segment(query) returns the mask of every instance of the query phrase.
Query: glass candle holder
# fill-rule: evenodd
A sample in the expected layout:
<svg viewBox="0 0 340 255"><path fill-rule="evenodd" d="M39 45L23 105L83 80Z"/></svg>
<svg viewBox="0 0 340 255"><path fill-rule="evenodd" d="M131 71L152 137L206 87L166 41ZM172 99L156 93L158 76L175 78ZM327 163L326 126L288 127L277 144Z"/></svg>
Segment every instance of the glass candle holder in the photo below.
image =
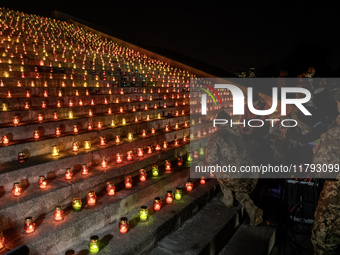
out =
<svg viewBox="0 0 340 255"><path fill-rule="evenodd" d="M162 200L158 197L156 197L153 202L153 207L155 211L159 211L161 209L162 205Z"/></svg>
<svg viewBox="0 0 340 255"><path fill-rule="evenodd" d="M47 181L45 177L46 176L39 176L38 184L41 189L45 189L47 186Z"/></svg>
<svg viewBox="0 0 340 255"><path fill-rule="evenodd" d="M58 114L55 112L54 111L53 118L54 120L58 120Z"/></svg>
<svg viewBox="0 0 340 255"><path fill-rule="evenodd" d="M176 138L174 141L174 146L177 146L175 147L179 146L179 142Z"/></svg>
<svg viewBox="0 0 340 255"><path fill-rule="evenodd" d="M72 148L73 152L77 152L79 150L79 146L77 142L74 142Z"/></svg>
<svg viewBox="0 0 340 255"><path fill-rule="evenodd" d="M122 125L126 125L126 119L124 118L122 118Z"/></svg>
<svg viewBox="0 0 340 255"><path fill-rule="evenodd" d="M202 156L205 154L205 149L202 147L200 147L199 150L199 155Z"/></svg>
<svg viewBox="0 0 340 255"><path fill-rule="evenodd" d="M116 160L117 164L118 164L122 163L123 159L123 158L122 154L118 153L116 155Z"/></svg>
<svg viewBox="0 0 340 255"><path fill-rule="evenodd" d="M73 111L69 111L68 114L69 119L73 119L74 116Z"/></svg>
<svg viewBox="0 0 340 255"><path fill-rule="evenodd" d="M92 130L93 128L91 123L88 123L88 130Z"/></svg>
<svg viewBox="0 0 340 255"><path fill-rule="evenodd" d="M132 112L136 112L136 107L134 106L132 106ZM138 123L138 118L137 121Z"/></svg>
<svg viewBox="0 0 340 255"><path fill-rule="evenodd" d="M127 135L128 140L130 140L130 142L133 138L133 134L132 133L128 133L128 137Z"/></svg>
<svg viewBox="0 0 340 255"><path fill-rule="evenodd" d="M128 151L127 154L127 160L130 161L133 159L133 152L132 151Z"/></svg>
<svg viewBox="0 0 340 255"><path fill-rule="evenodd" d="M199 155L198 151L194 151L193 158L198 159Z"/></svg>
<svg viewBox="0 0 340 255"><path fill-rule="evenodd" d="M165 140L163 143L163 147L165 150L168 146L168 144Z"/></svg>
<svg viewBox="0 0 340 255"><path fill-rule="evenodd" d="M57 145L53 145L52 148L52 156L59 156L59 150Z"/></svg>
<svg viewBox="0 0 340 255"><path fill-rule="evenodd" d="M19 123L19 117L18 116L14 116L13 118L13 122L14 126L18 125Z"/></svg>
<svg viewBox="0 0 340 255"><path fill-rule="evenodd" d="M140 220L142 221L146 221L148 218L148 214L149 214L148 210L146 206L142 206L140 210Z"/></svg>
<svg viewBox="0 0 340 255"><path fill-rule="evenodd" d="M155 128L151 128L151 133L154 134L156 133Z"/></svg>
<svg viewBox="0 0 340 255"><path fill-rule="evenodd" d="M176 188L175 193L175 199L177 200L181 200L182 196L182 189L180 188Z"/></svg>
<svg viewBox="0 0 340 255"><path fill-rule="evenodd" d="M101 162L101 166L102 168L106 168L107 166L107 161L105 157L104 157Z"/></svg>
<svg viewBox="0 0 340 255"><path fill-rule="evenodd" d="M131 175L126 176L124 178L125 188L131 188L132 186L132 179Z"/></svg>
<svg viewBox="0 0 340 255"><path fill-rule="evenodd" d="M137 154L139 157L143 157L144 154L143 149L144 148L138 147L137 150Z"/></svg>
<svg viewBox="0 0 340 255"><path fill-rule="evenodd" d="M7 136L5 134L2 138L2 144L6 146L7 145L9 144L9 140Z"/></svg>
<svg viewBox="0 0 340 255"><path fill-rule="evenodd" d="M127 232L129 228L129 223L127 218L126 217L122 217L119 222L119 229L120 233L124 234L127 233Z"/></svg>
<svg viewBox="0 0 340 255"><path fill-rule="evenodd" d="M5 248L5 238L2 231L0 231L0 250L4 248Z"/></svg>
<svg viewBox="0 0 340 255"><path fill-rule="evenodd" d="M160 145L158 143L155 147L155 150L158 151L161 149Z"/></svg>
<svg viewBox="0 0 340 255"><path fill-rule="evenodd" d="M177 166L182 166L183 162L182 158L180 157L178 157L177 160Z"/></svg>
<svg viewBox="0 0 340 255"><path fill-rule="evenodd" d="M54 215L55 221L60 221L64 219L64 213L62 208L63 207L59 205L55 207Z"/></svg>
<svg viewBox="0 0 340 255"><path fill-rule="evenodd" d="M90 239L90 241L88 245L89 245L89 250L91 254L97 254L99 251L100 250L99 245L99 240L98 236L92 236Z"/></svg>
<svg viewBox="0 0 340 255"><path fill-rule="evenodd" d="M173 195L172 191L167 191L165 199L166 201L166 203L172 203L173 201Z"/></svg>
<svg viewBox="0 0 340 255"><path fill-rule="evenodd" d="M87 196L87 204L90 206L94 206L96 203L97 197L95 193L95 191L88 191Z"/></svg>
<svg viewBox="0 0 340 255"><path fill-rule="evenodd" d="M71 168L67 168L65 174L65 179L68 180L72 180L73 178L73 173Z"/></svg>
<svg viewBox="0 0 340 255"><path fill-rule="evenodd" d="M55 133L57 137L58 136L61 134L61 130L60 127L56 127Z"/></svg>
<svg viewBox="0 0 340 255"><path fill-rule="evenodd" d="M152 175L154 176L158 176L159 174L159 169L157 165L153 165L152 168Z"/></svg>
<svg viewBox="0 0 340 255"><path fill-rule="evenodd" d="M105 146L106 144L106 138L104 137L100 137L100 144L101 146Z"/></svg>
<svg viewBox="0 0 340 255"><path fill-rule="evenodd" d="M82 203L81 198L73 198L72 201L72 206L75 211L80 211L82 207Z"/></svg>
<svg viewBox="0 0 340 255"><path fill-rule="evenodd" d="M192 192L193 186L193 182L190 180L189 179L186 183L186 190L190 192L191 190Z"/></svg>
<svg viewBox="0 0 340 255"><path fill-rule="evenodd" d="M22 195L22 188L19 182L17 182L13 184L12 192L13 196L17 197Z"/></svg>
<svg viewBox="0 0 340 255"><path fill-rule="evenodd" d="M148 154L151 154L152 152L152 147L150 146L148 146Z"/></svg>
<svg viewBox="0 0 340 255"><path fill-rule="evenodd" d="M206 182L206 178L205 177L201 177L200 182L200 184L205 184Z"/></svg>
<svg viewBox="0 0 340 255"><path fill-rule="evenodd" d="M145 169L140 169L139 172L139 178L141 182L147 181L146 180L147 174Z"/></svg>
<svg viewBox="0 0 340 255"><path fill-rule="evenodd" d="M115 194L115 190L116 190L115 186L113 182L107 182L107 184L106 189L109 196L114 196Z"/></svg>
<svg viewBox="0 0 340 255"><path fill-rule="evenodd" d="M82 164L82 170L81 174L83 175L87 175L89 171L89 169L86 164Z"/></svg>
<svg viewBox="0 0 340 255"><path fill-rule="evenodd" d="M19 163L22 163L26 161L26 156L24 152L19 152L18 155L18 159Z"/></svg>
<svg viewBox="0 0 340 255"><path fill-rule="evenodd" d="M120 141L120 136L118 135L116 135L115 142L117 144L119 144L121 140Z"/></svg>
<svg viewBox="0 0 340 255"><path fill-rule="evenodd" d="M32 217L27 217L25 220L24 227L25 231L27 234L31 233L35 231L35 224Z"/></svg>
<svg viewBox="0 0 340 255"><path fill-rule="evenodd" d="M89 140L85 140L87 141L84 141L84 149L87 150L91 149L91 142Z"/></svg>

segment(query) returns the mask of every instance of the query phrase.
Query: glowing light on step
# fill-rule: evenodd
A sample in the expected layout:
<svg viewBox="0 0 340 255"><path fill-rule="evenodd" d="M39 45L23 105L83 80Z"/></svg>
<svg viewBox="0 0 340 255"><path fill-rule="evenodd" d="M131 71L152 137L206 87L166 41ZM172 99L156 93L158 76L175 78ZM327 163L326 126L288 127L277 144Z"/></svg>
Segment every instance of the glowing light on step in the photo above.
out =
<svg viewBox="0 0 340 255"><path fill-rule="evenodd" d="M180 188L176 188L175 193L175 199L177 200L181 200L182 196L182 189Z"/></svg>
<svg viewBox="0 0 340 255"><path fill-rule="evenodd" d="M104 158L106 157L104 157L101 162L101 166L102 168L106 168L107 166L107 160Z"/></svg>
<svg viewBox="0 0 340 255"><path fill-rule="evenodd" d="M82 207L82 205L81 198L73 198L72 201L72 206L75 211L80 211Z"/></svg>
<svg viewBox="0 0 340 255"><path fill-rule="evenodd" d="M60 221L64 219L64 213L62 208L63 207L59 205L55 207L54 215L55 221Z"/></svg>
<svg viewBox="0 0 340 255"><path fill-rule="evenodd" d="M41 189L45 189L47 186L47 181L45 177L46 176L39 176L38 184Z"/></svg>
<svg viewBox="0 0 340 255"><path fill-rule="evenodd" d="M88 191L87 196L87 204L90 206L94 206L96 203L97 197L95 193L95 191L91 190L92 191Z"/></svg>
<svg viewBox="0 0 340 255"><path fill-rule="evenodd" d="M18 155L18 159L19 163L22 163L26 161L26 156L24 152L19 152Z"/></svg>
<svg viewBox="0 0 340 255"><path fill-rule="evenodd" d="M156 133L155 128L151 128L151 133L154 134Z"/></svg>
<svg viewBox="0 0 340 255"><path fill-rule="evenodd" d="M14 126L18 125L20 121L18 116L14 116L13 118L13 122Z"/></svg>
<svg viewBox="0 0 340 255"><path fill-rule="evenodd" d="M124 177L125 188L131 188L132 186L132 179L131 175L128 175Z"/></svg>
<svg viewBox="0 0 340 255"><path fill-rule="evenodd" d="M122 118L122 125L126 125L126 119L124 118Z"/></svg>
<svg viewBox="0 0 340 255"><path fill-rule="evenodd" d="M148 218L148 210L146 206L142 206L140 210L140 220L142 221L146 221Z"/></svg>
<svg viewBox="0 0 340 255"><path fill-rule="evenodd" d="M54 111L53 118L54 120L58 120L58 114L55 112Z"/></svg>
<svg viewBox="0 0 340 255"><path fill-rule="evenodd" d="M162 205L162 200L158 197L156 197L153 202L153 207L155 211L159 211L161 209Z"/></svg>
<svg viewBox="0 0 340 255"><path fill-rule="evenodd" d="M97 122L97 128L100 130L101 129L103 125L102 122Z"/></svg>
<svg viewBox="0 0 340 255"><path fill-rule="evenodd" d="M87 175L89 171L89 169L86 164L82 164L82 168L81 173L83 175Z"/></svg>
<svg viewBox="0 0 340 255"><path fill-rule="evenodd" d="M139 172L139 178L141 182L147 181L146 180L146 178L147 174L145 169L140 169Z"/></svg>
<svg viewBox="0 0 340 255"><path fill-rule="evenodd" d="M92 128L93 128L91 123L88 123L88 130L92 130Z"/></svg>
<svg viewBox="0 0 340 255"><path fill-rule="evenodd" d="M144 153L143 152L143 148L139 147L137 149L137 154L139 157L143 157Z"/></svg>
<svg viewBox="0 0 340 255"><path fill-rule="evenodd" d="M98 253L100 249L99 246L100 246L99 239L97 236L92 236L90 239L90 241L88 245L89 245L89 250L91 254L96 254Z"/></svg>
<svg viewBox="0 0 340 255"><path fill-rule="evenodd" d="M206 182L206 181L205 177L201 177L200 182L200 184L205 184Z"/></svg>
<svg viewBox="0 0 340 255"><path fill-rule="evenodd" d="M59 149L57 145L53 145L52 148L52 156L59 156Z"/></svg>
<svg viewBox="0 0 340 255"><path fill-rule="evenodd" d="M120 107L120 108L119 112L122 113L123 113L123 107Z"/></svg>
<svg viewBox="0 0 340 255"><path fill-rule="evenodd" d="M167 160L165 162L165 170L167 171L171 171L171 162Z"/></svg>
<svg viewBox="0 0 340 255"><path fill-rule="evenodd" d="M109 196L114 196L115 194L115 190L116 190L115 186L113 182L107 182L106 190Z"/></svg>
<svg viewBox="0 0 340 255"><path fill-rule="evenodd" d="M22 195L22 188L19 182L17 182L13 184L12 192L13 196L17 197Z"/></svg>
<svg viewBox="0 0 340 255"><path fill-rule="evenodd" d="M159 169L157 165L153 165L152 168L152 175L154 176L158 176L159 174Z"/></svg>
<svg viewBox="0 0 340 255"><path fill-rule="evenodd" d="M193 186L193 182L190 180L189 179L186 183L186 190L190 192L191 190L192 192Z"/></svg>
<svg viewBox="0 0 340 255"><path fill-rule="evenodd" d="M72 180L73 178L73 173L71 168L67 168L65 174L65 179L68 180Z"/></svg>
<svg viewBox="0 0 340 255"><path fill-rule="evenodd" d="M162 114L158 113L157 118L160 119L161 119L161 115Z"/></svg>
<svg viewBox="0 0 340 255"><path fill-rule="evenodd" d="M74 142L72 148L73 152L77 152L79 150L79 146L77 142Z"/></svg>
<svg viewBox="0 0 340 255"><path fill-rule="evenodd" d="M166 203L172 203L173 201L173 195L172 191L167 191L165 201L166 199Z"/></svg>
<svg viewBox="0 0 340 255"><path fill-rule="evenodd" d="M32 217L27 217L25 220L24 227L25 231L27 234L31 233L35 231L35 224Z"/></svg>
<svg viewBox="0 0 340 255"><path fill-rule="evenodd" d="M127 233L127 232L129 228L129 223L127 218L126 217L122 217L119 222L119 229L120 233L124 234Z"/></svg>
<svg viewBox="0 0 340 255"><path fill-rule="evenodd" d="M84 149L87 150L91 149L91 142L89 140L85 140L84 143Z"/></svg>
<svg viewBox="0 0 340 255"><path fill-rule="evenodd" d="M151 154L152 152L152 147L150 146L148 146L148 154Z"/></svg>
<svg viewBox="0 0 340 255"><path fill-rule="evenodd" d="M132 133L128 133L128 136L127 137L129 141L133 140L133 134Z"/></svg>
<svg viewBox="0 0 340 255"><path fill-rule="evenodd" d="M5 248L5 238L2 231L0 231L0 250L4 248Z"/></svg>

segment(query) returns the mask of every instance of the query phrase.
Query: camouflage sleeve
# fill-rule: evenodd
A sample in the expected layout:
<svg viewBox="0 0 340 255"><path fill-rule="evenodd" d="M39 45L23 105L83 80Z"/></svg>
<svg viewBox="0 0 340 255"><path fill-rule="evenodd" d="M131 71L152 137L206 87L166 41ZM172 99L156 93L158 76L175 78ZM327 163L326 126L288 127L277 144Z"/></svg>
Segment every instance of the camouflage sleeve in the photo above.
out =
<svg viewBox="0 0 340 255"><path fill-rule="evenodd" d="M208 143L207 150L206 163L211 164L215 164L220 161L220 156L219 151L220 151L217 140L218 138L219 137L215 137L211 139L210 139Z"/></svg>

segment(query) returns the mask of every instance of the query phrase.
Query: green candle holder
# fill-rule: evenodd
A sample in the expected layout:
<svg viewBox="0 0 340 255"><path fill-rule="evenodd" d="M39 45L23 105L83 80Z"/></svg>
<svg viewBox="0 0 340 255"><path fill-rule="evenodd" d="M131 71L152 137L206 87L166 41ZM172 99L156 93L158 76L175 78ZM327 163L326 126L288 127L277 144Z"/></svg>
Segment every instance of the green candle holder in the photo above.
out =
<svg viewBox="0 0 340 255"><path fill-rule="evenodd" d="M152 166L152 175L154 176L158 176L159 174L159 169L157 165L153 165L155 166Z"/></svg>
<svg viewBox="0 0 340 255"><path fill-rule="evenodd" d="M99 237L97 236L92 236L90 239L89 246L89 250L91 254L96 254L98 253L100 248L99 247Z"/></svg>
<svg viewBox="0 0 340 255"><path fill-rule="evenodd" d="M182 189L180 188L176 188L175 193L175 199L177 200L181 200L182 196Z"/></svg>
<svg viewBox="0 0 340 255"><path fill-rule="evenodd" d="M73 198L72 201L72 206L75 211L80 211L82 207L82 205L81 198Z"/></svg>
<svg viewBox="0 0 340 255"><path fill-rule="evenodd" d="M140 210L140 220L145 221L148 219L148 210L146 206L142 206Z"/></svg>

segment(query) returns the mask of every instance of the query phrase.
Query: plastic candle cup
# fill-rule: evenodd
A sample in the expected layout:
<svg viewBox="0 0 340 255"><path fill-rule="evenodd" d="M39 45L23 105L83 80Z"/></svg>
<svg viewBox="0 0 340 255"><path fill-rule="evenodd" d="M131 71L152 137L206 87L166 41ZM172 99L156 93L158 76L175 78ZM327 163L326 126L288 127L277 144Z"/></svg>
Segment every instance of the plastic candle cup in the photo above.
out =
<svg viewBox="0 0 340 255"><path fill-rule="evenodd" d="M190 180L189 179L186 183L186 190L188 191L192 191L193 187L193 182Z"/></svg>
<svg viewBox="0 0 340 255"><path fill-rule="evenodd" d="M55 221L60 221L64 219L64 213L62 208L63 207L59 205L55 207L54 215Z"/></svg>
<svg viewBox="0 0 340 255"><path fill-rule="evenodd" d="M98 122L97 124L97 128L100 129L102 128L102 122Z"/></svg>
<svg viewBox="0 0 340 255"><path fill-rule="evenodd" d="M44 176L39 176L39 179L38 184L41 189L45 189L47 186L47 182Z"/></svg>
<svg viewBox="0 0 340 255"><path fill-rule="evenodd" d="M151 131L152 134L155 134L155 128L152 128Z"/></svg>
<svg viewBox="0 0 340 255"><path fill-rule="evenodd" d="M77 134L78 134L78 130L79 132L77 125L74 125L73 128L74 133Z"/></svg>
<svg viewBox="0 0 340 255"><path fill-rule="evenodd" d="M106 189L109 196L114 196L115 194L115 188L116 190L114 183L112 182L107 182L107 186Z"/></svg>
<svg viewBox="0 0 340 255"><path fill-rule="evenodd" d="M132 112L136 112L136 107L134 106L132 106ZM138 123L138 118L137 121Z"/></svg>
<svg viewBox="0 0 340 255"><path fill-rule="evenodd" d="M157 151L161 149L160 145L158 143L155 147L155 151L156 149Z"/></svg>
<svg viewBox="0 0 340 255"><path fill-rule="evenodd" d="M160 119L161 119L161 115L162 114L158 113L157 118Z"/></svg>
<svg viewBox="0 0 340 255"><path fill-rule="evenodd" d="M87 141L84 141L84 148L85 150L89 150L91 147L91 142L89 140L85 140Z"/></svg>
<svg viewBox="0 0 340 255"><path fill-rule="evenodd" d="M38 130L36 130L35 129L34 134L33 136L35 140L38 140L40 136Z"/></svg>
<svg viewBox="0 0 340 255"><path fill-rule="evenodd" d="M33 218L31 217L27 217L25 220L24 227L25 231L27 234L31 233L35 231L35 223L33 222Z"/></svg>
<svg viewBox="0 0 340 255"><path fill-rule="evenodd" d="M86 164L82 164L82 170L81 174L83 175L87 175L89 170Z"/></svg>
<svg viewBox="0 0 340 255"><path fill-rule="evenodd" d="M175 139L174 142L174 146L177 146L175 147L179 146L179 143L177 139Z"/></svg>
<svg viewBox="0 0 340 255"><path fill-rule="evenodd" d="M2 137L2 144L6 146L7 144L8 146L9 141L8 137L5 135Z"/></svg>
<svg viewBox="0 0 340 255"><path fill-rule="evenodd" d="M154 176L158 176L159 174L159 169L157 165L153 165L152 168L152 175Z"/></svg>
<svg viewBox="0 0 340 255"><path fill-rule="evenodd" d="M119 112L122 113L123 113L123 108L121 106Z"/></svg>
<svg viewBox="0 0 340 255"><path fill-rule="evenodd" d="M183 140L182 138L183 142L184 142L188 141L187 140L186 136L183 136Z"/></svg>
<svg viewBox="0 0 340 255"><path fill-rule="evenodd" d="M168 146L168 144L165 140L163 143L163 147L165 150Z"/></svg>
<svg viewBox="0 0 340 255"><path fill-rule="evenodd" d="M56 136L59 136L61 133L60 127L56 127L56 131L55 132Z"/></svg>
<svg viewBox="0 0 340 255"><path fill-rule="evenodd" d="M181 200L182 196L182 189L180 188L176 188L175 193L175 199L177 200Z"/></svg>
<svg viewBox="0 0 340 255"><path fill-rule="evenodd" d="M58 114L55 112L54 111L53 118L54 120L58 120Z"/></svg>
<svg viewBox="0 0 340 255"><path fill-rule="evenodd" d="M72 206L75 211L80 211L82 207L82 205L81 198L73 198L72 201Z"/></svg>
<svg viewBox="0 0 340 255"><path fill-rule="evenodd" d="M5 238L2 231L0 231L0 250L4 248L5 246Z"/></svg>
<svg viewBox="0 0 340 255"><path fill-rule="evenodd" d="M139 178L141 182L147 181L146 180L146 178L147 174L145 169L140 169L139 172Z"/></svg>
<svg viewBox="0 0 340 255"><path fill-rule="evenodd" d="M68 180L72 180L73 176L73 173L71 168L67 168L65 174L65 179Z"/></svg>
<svg viewBox="0 0 340 255"><path fill-rule="evenodd" d="M17 197L22 195L22 188L19 182L17 182L13 184L12 192L13 196Z"/></svg>
<svg viewBox="0 0 340 255"><path fill-rule="evenodd" d="M187 165L187 166L191 166L190 165L192 161L192 158L191 153L188 153L187 158L187 163L186 161Z"/></svg>
<svg viewBox="0 0 340 255"><path fill-rule="evenodd" d="M99 251L99 240L98 236L92 236L90 239L89 246L89 250L91 254L97 254Z"/></svg>
<svg viewBox="0 0 340 255"><path fill-rule="evenodd" d="M53 145L52 148L52 156L59 156L59 150L57 145Z"/></svg>
<svg viewBox="0 0 340 255"><path fill-rule="evenodd" d="M162 204L162 200L158 197L157 196L154 200L153 205L153 207L155 211L159 211L161 208Z"/></svg>
<svg viewBox="0 0 340 255"><path fill-rule="evenodd" d="M172 203L173 201L173 195L172 191L167 191L166 195L166 199L165 199L167 203Z"/></svg>
<svg viewBox="0 0 340 255"><path fill-rule="evenodd" d="M122 217L119 222L119 229L120 233L124 234L127 233L129 227L129 223L127 218L126 217Z"/></svg>
<svg viewBox="0 0 340 255"><path fill-rule="evenodd" d="M198 151L194 151L194 153L193 157L196 159L198 159L199 155Z"/></svg>
<svg viewBox="0 0 340 255"><path fill-rule="evenodd" d="M146 221L148 218L148 210L146 206L142 206L140 210L140 220L142 221Z"/></svg>
<svg viewBox="0 0 340 255"><path fill-rule="evenodd" d="M132 179L131 175L127 175L129 176L125 176L125 181L124 179L125 187L126 188L131 188L132 186Z"/></svg>
<svg viewBox="0 0 340 255"><path fill-rule="evenodd" d="M97 199L95 192L96 191L88 191L87 196L87 204L90 206L94 206L96 203L96 197Z"/></svg>

